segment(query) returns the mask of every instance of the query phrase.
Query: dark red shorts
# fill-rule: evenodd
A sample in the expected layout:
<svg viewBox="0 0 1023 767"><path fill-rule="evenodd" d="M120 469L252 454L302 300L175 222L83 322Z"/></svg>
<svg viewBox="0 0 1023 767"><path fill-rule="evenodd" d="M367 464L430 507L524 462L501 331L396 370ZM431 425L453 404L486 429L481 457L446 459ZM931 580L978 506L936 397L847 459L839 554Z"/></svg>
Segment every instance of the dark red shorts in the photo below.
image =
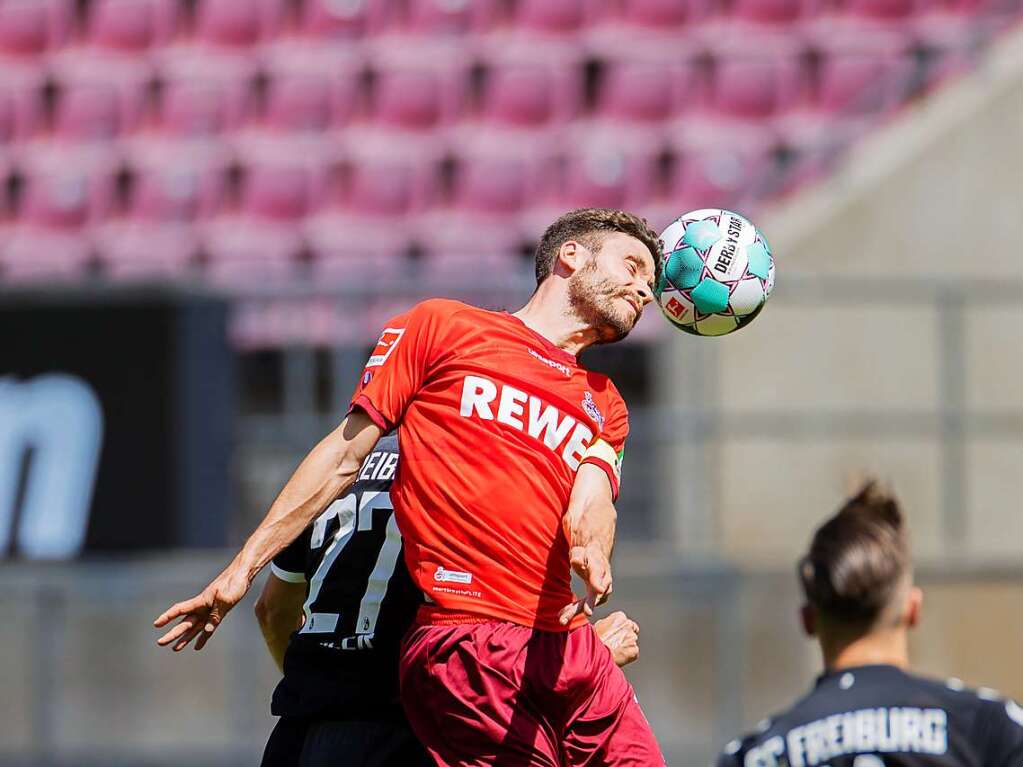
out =
<svg viewBox="0 0 1023 767"><path fill-rule="evenodd" d="M503 622L472 624L414 626L404 641L401 665L401 697L414 731L441 767L564 767L610 765L627 767L664 767L665 761L627 680L589 624L569 632L545 632Z"/></svg>

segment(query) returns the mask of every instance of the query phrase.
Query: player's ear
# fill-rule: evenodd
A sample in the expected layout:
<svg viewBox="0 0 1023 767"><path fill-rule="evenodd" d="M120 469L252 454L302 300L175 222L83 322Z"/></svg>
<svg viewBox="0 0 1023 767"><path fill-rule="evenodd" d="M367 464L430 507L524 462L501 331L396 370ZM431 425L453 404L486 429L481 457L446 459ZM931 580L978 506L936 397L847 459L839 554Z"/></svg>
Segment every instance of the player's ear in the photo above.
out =
<svg viewBox="0 0 1023 767"><path fill-rule="evenodd" d="M582 266L586 250L577 240L567 240L560 246L558 254L556 267L560 267L563 273L570 275Z"/></svg>
<svg viewBox="0 0 1023 767"><path fill-rule="evenodd" d="M804 604L800 609L800 620L802 628L808 637L812 637L816 636L816 616L815 612L810 604Z"/></svg>
<svg viewBox="0 0 1023 767"><path fill-rule="evenodd" d="M922 609L923 593L919 587L914 586L910 590L907 600L906 611L906 623L908 627L913 628L918 624L920 613Z"/></svg>

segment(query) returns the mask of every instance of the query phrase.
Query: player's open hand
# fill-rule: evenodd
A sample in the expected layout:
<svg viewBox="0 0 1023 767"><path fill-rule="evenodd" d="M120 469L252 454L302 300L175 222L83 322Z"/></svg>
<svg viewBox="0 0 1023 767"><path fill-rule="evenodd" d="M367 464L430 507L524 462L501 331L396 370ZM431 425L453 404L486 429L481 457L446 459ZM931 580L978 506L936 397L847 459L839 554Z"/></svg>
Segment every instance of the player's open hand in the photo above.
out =
<svg viewBox="0 0 1023 767"><path fill-rule="evenodd" d="M182 651L196 636L195 650L202 650L227 613L232 608L245 596L250 584L244 575L233 573L230 566L194 598L176 603L154 621L154 627L161 628L179 617L183 619L156 641L161 646L171 645L175 652Z"/></svg>
<svg viewBox="0 0 1023 767"><path fill-rule="evenodd" d="M602 548L596 542L585 546L575 546L570 549L570 564L573 571L586 583L587 591L586 597L578 600L562 608L558 619L562 625L568 625L574 617L581 614L591 616L595 608L607 601L612 591L612 579L610 563Z"/></svg>
<svg viewBox="0 0 1023 767"><path fill-rule="evenodd" d="M617 611L610 615L593 623L593 627L599 638L610 650L615 663L620 667L624 666L637 660L639 656L639 625L623 612Z"/></svg>

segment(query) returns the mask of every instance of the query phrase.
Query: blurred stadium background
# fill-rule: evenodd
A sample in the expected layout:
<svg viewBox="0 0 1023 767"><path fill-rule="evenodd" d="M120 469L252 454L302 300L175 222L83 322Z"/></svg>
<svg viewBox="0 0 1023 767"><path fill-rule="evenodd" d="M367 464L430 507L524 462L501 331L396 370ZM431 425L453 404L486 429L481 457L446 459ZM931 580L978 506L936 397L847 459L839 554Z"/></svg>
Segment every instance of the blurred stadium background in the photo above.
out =
<svg viewBox="0 0 1023 767"><path fill-rule="evenodd" d="M300 457L339 417L385 317L423 297L444 294L494 308L514 308L531 292L531 244L557 212L583 205L618 206L645 214L657 229L691 207L731 206L753 218L773 243L780 275L772 305L750 329L717 341L676 335L652 309L627 343L586 354L589 365L613 373L634 414L620 515L615 603L641 622L643 658L628 670L672 765L704 766L723 743L810 685L818 658L797 632L793 560L860 471L890 480L906 502L928 603L913 649L921 669L1023 696L1020 468L1023 464L1021 181L1023 177L1023 6L1009 0L0 0L0 608L0 765L255 765L271 725L267 704L276 676L247 601L202 655L158 651L149 622L165 605L202 587L256 523Z"/></svg>

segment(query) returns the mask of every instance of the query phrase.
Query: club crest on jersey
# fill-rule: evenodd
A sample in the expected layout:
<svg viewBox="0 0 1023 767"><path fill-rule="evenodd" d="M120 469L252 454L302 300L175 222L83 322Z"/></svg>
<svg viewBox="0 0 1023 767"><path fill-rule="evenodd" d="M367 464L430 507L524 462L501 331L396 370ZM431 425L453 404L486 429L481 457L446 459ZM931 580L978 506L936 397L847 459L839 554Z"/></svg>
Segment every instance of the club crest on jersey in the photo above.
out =
<svg viewBox="0 0 1023 767"><path fill-rule="evenodd" d="M383 365L395 348L405 331L405 328L385 328L382 333L367 363L366 368Z"/></svg>
<svg viewBox="0 0 1023 767"><path fill-rule="evenodd" d="M581 403L584 409L591 418L596 421L600 430L603 430L605 420L603 415L595 402L591 393L587 390Z"/></svg>

